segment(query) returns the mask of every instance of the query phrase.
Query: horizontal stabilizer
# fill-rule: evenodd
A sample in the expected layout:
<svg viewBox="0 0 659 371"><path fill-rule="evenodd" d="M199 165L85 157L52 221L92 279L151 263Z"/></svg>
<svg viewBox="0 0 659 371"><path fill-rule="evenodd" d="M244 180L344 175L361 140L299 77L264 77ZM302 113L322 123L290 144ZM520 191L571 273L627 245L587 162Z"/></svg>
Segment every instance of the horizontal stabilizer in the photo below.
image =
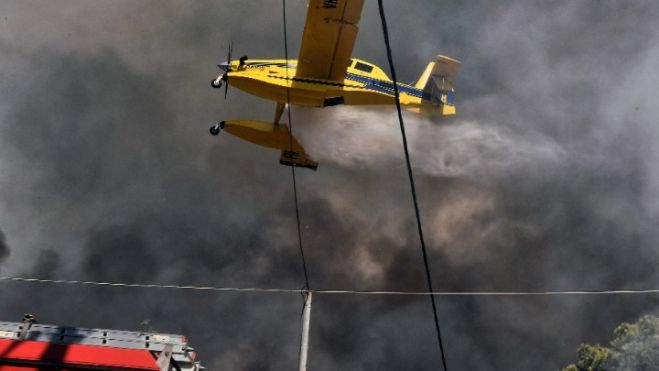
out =
<svg viewBox="0 0 659 371"><path fill-rule="evenodd" d="M438 114L444 116L456 114L454 99L453 77L458 73L461 63L454 59L441 55L437 55L436 59L428 64L426 68L415 85L415 88L423 90L423 102L420 107L416 107L409 109L417 112L423 112L433 114Z"/></svg>
<svg viewBox="0 0 659 371"><path fill-rule="evenodd" d="M427 87L432 77L444 79L450 83L452 82L453 78L459 70L461 62L451 58L441 55L437 55L436 60L429 63L419 79L415 85L416 88L423 89Z"/></svg>
<svg viewBox="0 0 659 371"><path fill-rule="evenodd" d="M442 77L449 81L452 81L452 78L456 75L460 68L461 64L459 61L442 55L437 55L437 59L435 62L435 69L432 74Z"/></svg>
<svg viewBox="0 0 659 371"><path fill-rule="evenodd" d="M432 91L443 91L441 92L449 91L453 89L453 86L450 80L437 76L432 76L429 81L428 84L432 84L432 86L426 86L426 89Z"/></svg>

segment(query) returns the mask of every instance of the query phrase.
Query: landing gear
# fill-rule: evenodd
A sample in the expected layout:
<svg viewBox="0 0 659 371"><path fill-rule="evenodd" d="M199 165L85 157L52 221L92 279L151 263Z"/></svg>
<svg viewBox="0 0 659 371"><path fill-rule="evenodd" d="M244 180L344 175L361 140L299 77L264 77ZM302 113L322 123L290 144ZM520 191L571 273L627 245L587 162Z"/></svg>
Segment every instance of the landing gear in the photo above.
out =
<svg viewBox="0 0 659 371"><path fill-rule="evenodd" d="M222 87L222 82L225 80L224 75L221 75L216 78L211 80L211 86L216 89Z"/></svg>
<svg viewBox="0 0 659 371"><path fill-rule="evenodd" d="M212 126L211 126L209 130L211 135L215 136L219 135L221 129L224 129L225 125L225 123L226 122L222 121L217 124Z"/></svg>
<svg viewBox="0 0 659 371"><path fill-rule="evenodd" d="M286 106L286 104L284 103L280 103L278 102L276 107L276 111L274 119L274 124L277 125L278 125L282 115Z"/></svg>

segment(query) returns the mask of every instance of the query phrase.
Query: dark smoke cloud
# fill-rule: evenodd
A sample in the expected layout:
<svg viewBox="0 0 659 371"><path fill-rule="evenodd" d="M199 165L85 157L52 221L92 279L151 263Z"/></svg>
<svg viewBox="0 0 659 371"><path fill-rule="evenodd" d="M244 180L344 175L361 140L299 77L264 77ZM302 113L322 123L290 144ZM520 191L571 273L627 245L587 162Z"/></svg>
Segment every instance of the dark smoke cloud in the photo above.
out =
<svg viewBox="0 0 659 371"><path fill-rule="evenodd" d="M11 251L7 243L6 244L6 239L4 234L0 229L0 264L2 264L7 258L10 254Z"/></svg>
<svg viewBox="0 0 659 371"><path fill-rule="evenodd" d="M273 105L231 88L226 102L207 85L232 38L237 56L280 57L283 52L279 1L245 2L71 1L4 1L0 7L0 79L0 219L14 249L3 265L3 274L110 281L231 286L302 287L303 276L297 244L289 169L277 166L277 154L228 137L210 138L206 128L219 118L271 118ZM617 3L441 2L387 3L398 74L405 80L415 80L429 59L439 51L464 61L457 82L460 117L440 122L405 114L436 289L451 291L497 291L630 288L656 287L658 200L656 106L652 100L659 85L659 30L655 25L659 7L652 2ZM319 173L298 172L303 239L313 288L425 290L425 284L397 124L391 110L339 108L321 110L293 108L296 132L322 164ZM155 330L187 334L209 369L282 370L296 367L301 300L295 296L196 293L181 291L4 284L0 287L2 320L18 320L23 312L35 312L45 323L138 330L145 319ZM607 341L611 327L657 309L658 300L650 296L619 297L439 298L439 312L450 369L555 369L570 362L579 343ZM319 370L437 369L439 361L428 298L315 296L309 366ZM367 2L355 54L386 66L375 2ZM306 0L289 2L289 49L298 50Z"/></svg>

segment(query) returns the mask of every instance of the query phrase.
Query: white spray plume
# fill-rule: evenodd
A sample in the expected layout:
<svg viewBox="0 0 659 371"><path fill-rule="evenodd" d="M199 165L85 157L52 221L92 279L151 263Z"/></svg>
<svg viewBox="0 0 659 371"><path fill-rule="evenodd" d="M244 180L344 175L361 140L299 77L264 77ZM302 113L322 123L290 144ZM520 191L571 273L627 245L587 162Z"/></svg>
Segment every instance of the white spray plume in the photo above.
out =
<svg viewBox="0 0 659 371"><path fill-rule="evenodd" d="M449 123L434 122L425 117L411 113L404 116L410 152L414 169L428 175L452 177L478 178L482 180L498 178L525 168L556 164L566 155L566 151L557 143L530 128L523 133L516 133L501 124L454 120ZM342 107L334 109L314 110L312 114L307 110L298 110L298 123L305 122L293 128L311 156L321 163L333 163L343 166L389 167L403 164L403 153L401 135L395 111L391 109L371 110L361 108Z"/></svg>

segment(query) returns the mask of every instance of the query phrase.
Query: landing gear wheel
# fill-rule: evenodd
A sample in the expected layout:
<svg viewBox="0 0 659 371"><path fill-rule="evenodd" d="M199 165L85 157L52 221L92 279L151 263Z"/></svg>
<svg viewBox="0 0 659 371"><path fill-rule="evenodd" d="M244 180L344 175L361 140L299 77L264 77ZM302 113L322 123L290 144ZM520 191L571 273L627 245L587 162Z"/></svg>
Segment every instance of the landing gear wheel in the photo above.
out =
<svg viewBox="0 0 659 371"><path fill-rule="evenodd" d="M217 124L210 127L209 132L210 130L211 135L215 136L219 135L221 129L224 129L225 125L225 121L222 121Z"/></svg>
<svg viewBox="0 0 659 371"><path fill-rule="evenodd" d="M220 88L222 85L222 80L220 79L212 79L211 82L211 86L216 89Z"/></svg>

